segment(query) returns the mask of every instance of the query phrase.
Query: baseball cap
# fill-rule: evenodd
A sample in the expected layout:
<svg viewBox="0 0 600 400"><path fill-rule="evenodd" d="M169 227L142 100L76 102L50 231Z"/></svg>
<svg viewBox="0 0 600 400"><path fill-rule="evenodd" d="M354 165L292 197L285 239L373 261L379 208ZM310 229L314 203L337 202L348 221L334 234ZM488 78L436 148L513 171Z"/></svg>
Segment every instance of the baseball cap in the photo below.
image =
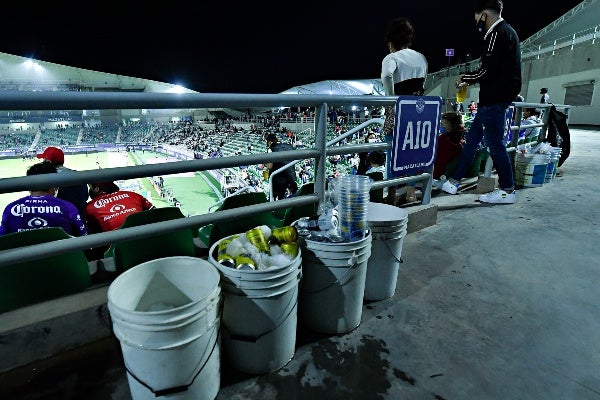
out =
<svg viewBox="0 0 600 400"><path fill-rule="evenodd" d="M47 147L44 151L43 153L37 154L37 158L44 159L51 161L52 163L59 164L63 164L64 162L64 154L62 150L56 147Z"/></svg>
<svg viewBox="0 0 600 400"><path fill-rule="evenodd" d="M103 191L107 193L112 193L117 191L121 189L117 186L114 182L110 181L108 182L102 182L94 183L90 186L96 186L100 188Z"/></svg>

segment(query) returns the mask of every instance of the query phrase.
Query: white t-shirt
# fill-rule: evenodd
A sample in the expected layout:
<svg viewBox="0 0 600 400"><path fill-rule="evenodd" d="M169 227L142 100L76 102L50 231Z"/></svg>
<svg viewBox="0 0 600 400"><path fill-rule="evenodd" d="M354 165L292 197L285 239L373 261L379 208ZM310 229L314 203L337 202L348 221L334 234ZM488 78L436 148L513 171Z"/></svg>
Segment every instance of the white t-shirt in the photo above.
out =
<svg viewBox="0 0 600 400"><path fill-rule="evenodd" d="M410 79L417 78L425 78L427 74L428 66L425 56L419 52L407 48L387 55L382 61L381 76L382 83L386 96L394 96L394 84L400 82Z"/></svg>

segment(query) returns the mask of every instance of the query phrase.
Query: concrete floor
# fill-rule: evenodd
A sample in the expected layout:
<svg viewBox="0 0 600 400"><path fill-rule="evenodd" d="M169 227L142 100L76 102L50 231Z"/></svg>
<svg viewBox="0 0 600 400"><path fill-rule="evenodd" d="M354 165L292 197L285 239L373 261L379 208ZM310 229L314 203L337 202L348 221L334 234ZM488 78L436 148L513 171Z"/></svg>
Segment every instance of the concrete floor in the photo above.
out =
<svg viewBox="0 0 600 400"><path fill-rule="evenodd" d="M515 205L487 205L477 202L475 192L467 190L454 197L434 191L432 202L439 206L437 224L405 236L395 296L388 299L364 304L361 324L350 333L339 335L314 334L300 325L297 330L296 353L290 362L278 371L260 376L247 376L223 365L218 399L303 400L437 399L456 400L512 399L527 400L600 399L600 227L600 199L596 174L600 158L600 131L571 128L572 152L552 183L520 190ZM0 399L103 399L126 400L131 398L117 339L110 339L65 355L59 360L48 360L0 376Z"/></svg>

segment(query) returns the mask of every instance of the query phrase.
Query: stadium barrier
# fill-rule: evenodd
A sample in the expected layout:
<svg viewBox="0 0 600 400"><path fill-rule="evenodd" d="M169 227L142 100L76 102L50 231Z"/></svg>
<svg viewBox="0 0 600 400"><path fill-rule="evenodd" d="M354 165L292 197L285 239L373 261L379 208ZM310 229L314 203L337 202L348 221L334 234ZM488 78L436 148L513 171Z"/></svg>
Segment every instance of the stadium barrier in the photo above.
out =
<svg viewBox="0 0 600 400"><path fill-rule="evenodd" d="M61 186L96 181L113 181L189 172L212 171L227 168L260 164L268 162L293 162L300 159L314 158L314 194L195 216L137 227L73 238L55 243L30 246L9 250L0 254L0 267L14 263L32 260L68 251L98 247L135 238L149 237L165 231L176 230L188 227L195 228L211 224L234 220L257 212L283 210L288 208L324 202L326 197L326 158L330 156L389 149L389 145L385 143L372 143L331 146L332 142L327 142L328 107L381 107L395 104L397 97L389 96L296 95L288 94L229 94L115 93L75 92L6 92L0 99L0 110L143 109L196 109L220 107L231 108L275 108L285 105L289 107L315 107L315 138L314 147L282 152L265 153L202 159L190 159L172 149L166 150L182 160L178 162L110 168L88 171L76 171L72 174L60 174L6 178L0 180L0 194L21 191L40 184ZM423 182L422 205L430 202L432 177L428 172L406 177L377 181L372 186L372 190L415 182ZM359 128L373 123L382 124L383 119L374 119L362 123ZM545 118L540 141L545 135L548 122ZM531 104L525 103L515 103L518 110ZM517 125L520 121L520 112L517 112ZM519 129L519 125L510 127L514 130ZM546 105L532 104L537 107Z"/></svg>

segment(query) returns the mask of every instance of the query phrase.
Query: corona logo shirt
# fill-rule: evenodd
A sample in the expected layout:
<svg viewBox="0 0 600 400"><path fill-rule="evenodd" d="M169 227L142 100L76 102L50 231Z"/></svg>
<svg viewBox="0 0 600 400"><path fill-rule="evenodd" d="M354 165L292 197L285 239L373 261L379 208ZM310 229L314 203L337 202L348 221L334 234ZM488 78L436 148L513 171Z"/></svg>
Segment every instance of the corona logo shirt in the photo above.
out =
<svg viewBox="0 0 600 400"><path fill-rule="evenodd" d="M86 217L90 225L97 226L102 232L115 230L121 226L128 215L149 209L153 207L152 203L138 193L122 190L113 193L100 195L96 197L86 205Z"/></svg>
<svg viewBox="0 0 600 400"><path fill-rule="evenodd" d="M0 235L36 229L51 227L58 227L63 228L67 234L74 236L82 236L87 234L87 230L83 220L75 206L71 202L56 198L51 195L45 195L41 196L27 196L12 202L5 207L2 216L2 220L0 228Z"/></svg>

